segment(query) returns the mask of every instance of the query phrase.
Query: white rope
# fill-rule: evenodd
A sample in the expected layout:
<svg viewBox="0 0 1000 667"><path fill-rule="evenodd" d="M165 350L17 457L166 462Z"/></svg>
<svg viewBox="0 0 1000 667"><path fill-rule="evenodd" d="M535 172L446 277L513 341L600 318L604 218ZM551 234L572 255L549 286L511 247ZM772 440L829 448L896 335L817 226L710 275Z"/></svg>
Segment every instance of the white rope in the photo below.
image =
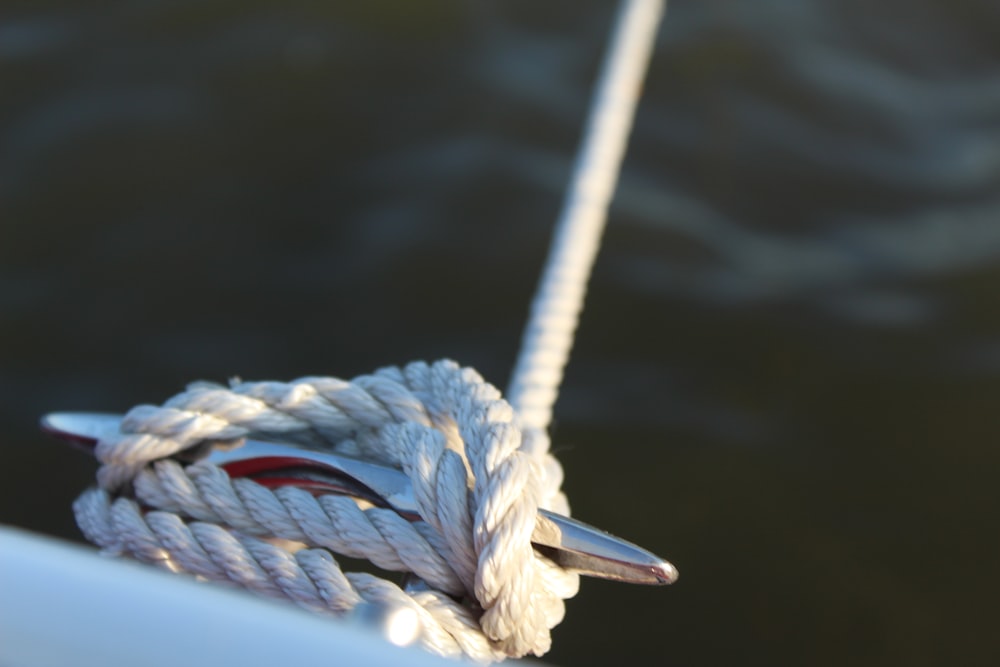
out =
<svg viewBox="0 0 1000 667"><path fill-rule="evenodd" d="M548 651L551 629L564 616L563 600L577 593L578 579L534 551L530 543L542 489L536 460L521 451L521 429L512 407L473 370L443 361L386 369L347 382L332 378L307 378L290 383L195 384L160 407L138 406L124 417L121 434L97 443L100 488L86 492L75 504L76 519L87 537L109 553L126 554L171 570L233 583L266 596L287 598L310 610L342 614L362 602L418 609L425 648L444 655L464 655L483 661ZM288 486L273 491L246 479L233 480L218 467L198 462L185 468L170 457L211 441L228 441L250 436L348 452L402 468L412 481L423 522L411 523L389 509L363 508L350 498L334 495L318 497ZM371 577L341 573L329 552L366 559L385 570L412 573L427 585L413 594ZM120 494L130 484L136 499Z"/></svg>
<svg viewBox="0 0 1000 667"><path fill-rule="evenodd" d="M555 230L546 265L538 286L507 395L527 428L542 430L548 427L583 304L587 283L596 255L633 121L643 78L651 55L666 0L631 0L622 4L610 49L604 63L570 186Z"/></svg>
<svg viewBox="0 0 1000 667"><path fill-rule="evenodd" d="M576 594L579 580L534 550L530 541L539 507L568 514L559 463L550 455L547 428L634 111L640 79L649 57L662 5L661 0L631 0L623 7L588 126L586 140L532 312L512 385L513 406L471 369L446 361L387 368L352 380L312 377L290 382L235 383L228 387L198 382L160 406L137 406L123 419L121 433L97 443L99 487L85 492L74 505L77 521L87 538L112 555L127 555L178 572L232 584L269 597L284 598L315 612L349 616L367 609L408 610L419 622L419 643L430 652L487 662L508 656L543 655L551 645L550 630L564 618L564 600ZM231 479L224 470L204 462L183 466L173 456L196 456L206 444L236 446L246 437L284 442L363 457L402 469L411 480L422 520L412 523L393 512L336 494L317 497L293 486L272 490L247 479ZM331 553L368 560L383 570L408 573L405 589L370 574L343 573Z"/></svg>

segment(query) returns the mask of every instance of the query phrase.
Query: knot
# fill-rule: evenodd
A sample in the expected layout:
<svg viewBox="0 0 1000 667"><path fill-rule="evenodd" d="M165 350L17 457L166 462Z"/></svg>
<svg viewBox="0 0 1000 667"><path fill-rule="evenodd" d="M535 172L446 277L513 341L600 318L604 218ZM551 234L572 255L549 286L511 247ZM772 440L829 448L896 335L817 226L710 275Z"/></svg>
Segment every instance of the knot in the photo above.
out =
<svg viewBox="0 0 1000 667"><path fill-rule="evenodd" d="M464 655L480 661L547 652L551 628L564 617L564 599L576 594L578 579L533 550L531 539L539 506L566 514L559 463L549 454L545 432L522 427L512 406L475 371L448 360L385 368L350 381L312 376L291 382L233 382L229 387L198 382L160 406L136 406L123 420L121 434L98 443L100 489L85 493L75 505L78 522L87 537L110 552L126 554L175 570L237 583L256 592L290 599L310 609L342 614L362 603L404 605L419 612L423 646L444 655ZM235 446L245 437L284 442L358 456L402 469L410 477L422 521L411 523L391 510L369 507L350 498L333 495L317 497L293 486L270 490L247 479L230 479L223 469L202 462L184 467L172 456L220 441ZM370 575L342 574L330 553L369 560L382 569L411 573L406 591ZM127 497L112 497L130 485L143 508Z"/></svg>

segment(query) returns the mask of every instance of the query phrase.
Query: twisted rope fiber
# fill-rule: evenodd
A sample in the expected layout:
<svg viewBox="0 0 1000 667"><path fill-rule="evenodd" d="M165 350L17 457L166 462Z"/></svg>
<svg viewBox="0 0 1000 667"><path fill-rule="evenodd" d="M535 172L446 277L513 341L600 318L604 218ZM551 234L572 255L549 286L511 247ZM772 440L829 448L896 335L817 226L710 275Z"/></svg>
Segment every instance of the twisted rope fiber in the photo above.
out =
<svg viewBox="0 0 1000 667"><path fill-rule="evenodd" d="M507 392L509 399L527 428L545 429L549 424L582 309L588 280L597 254L634 117L644 75L651 57L659 24L665 7L665 0L630 0L622 3L610 49L603 64L571 182L555 229L549 254L531 306L529 320L523 333L520 351Z"/></svg>
<svg viewBox="0 0 1000 667"><path fill-rule="evenodd" d="M547 429L573 339L634 113L642 77L651 53L664 0L628 0L623 3L570 188L524 334L507 401L473 370L448 361L386 368L350 381L312 376L291 382L234 383L229 387L197 382L161 406L138 406L125 416L121 434L98 443L99 487L85 492L73 506L84 535L110 554L127 555L175 571L239 586L266 596L288 599L314 612L344 615L365 606L411 610L421 623L420 645L435 653L485 662L549 650L551 629L563 619L564 600L576 594L580 580L532 550L530 542L538 507L569 515L559 463L550 455ZM245 437L274 440L368 458L401 468L411 479L423 522L410 523L394 512L335 494L318 497L292 487L271 490L246 479L231 479L221 468L200 461L185 467L171 456L198 453L208 444L235 446ZM370 560L381 569L411 573L406 589L369 574L342 572L332 553Z"/></svg>
<svg viewBox="0 0 1000 667"><path fill-rule="evenodd" d="M228 388L206 383L195 384L160 407L140 406L127 413L120 434L97 444L99 488L85 492L73 507L85 536L110 553L128 555L170 570L233 583L263 595L287 598L310 610L343 614L362 602L414 608L423 624L422 646L433 652L485 661L548 651L551 628L564 617L564 600L577 592L579 579L533 551L530 540L538 507L566 504L558 492L562 471L548 453L536 458L521 450L522 434L511 406L473 370L444 360L431 365L418 362L346 381L330 378L306 378L290 383L236 383ZM232 480L221 468L201 462L184 467L170 457L212 441L230 441L250 437L285 441L357 455L402 468L411 479L423 521L411 524L391 510L361 507L351 498L333 495L318 497L290 486L272 491L247 479ZM329 552L368 559L385 570L411 572L424 583L411 593L368 574L343 574ZM131 484L136 499L119 494Z"/></svg>

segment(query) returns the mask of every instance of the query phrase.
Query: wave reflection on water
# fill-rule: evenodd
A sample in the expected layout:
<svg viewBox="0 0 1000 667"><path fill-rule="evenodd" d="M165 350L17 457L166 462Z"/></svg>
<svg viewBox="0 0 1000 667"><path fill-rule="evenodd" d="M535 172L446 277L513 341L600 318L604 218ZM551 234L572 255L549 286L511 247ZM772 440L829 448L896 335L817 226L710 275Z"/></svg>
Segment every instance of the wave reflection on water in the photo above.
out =
<svg viewBox="0 0 1000 667"><path fill-rule="evenodd" d="M990 0L671 2L556 416L554 436L576 514L670 557L684 575L673 589L652 591L588 582L555 636L554 663L587 664L656 659L678 664L982 664L989 653L1000 541L994 528L1000 455L994 444L1000 351L1000 6ZM11 458L3 470L0 520L77 540L68 505L93 476L93 464L63 451L36 432L36 416L55 409L117 409L166 399L190 380L360 374L385 364L450 355L503 386L573 157L613 10L606 3L450 3L154 2L124 0L102 7L8 2L0 15L0 421Z"/></svg>

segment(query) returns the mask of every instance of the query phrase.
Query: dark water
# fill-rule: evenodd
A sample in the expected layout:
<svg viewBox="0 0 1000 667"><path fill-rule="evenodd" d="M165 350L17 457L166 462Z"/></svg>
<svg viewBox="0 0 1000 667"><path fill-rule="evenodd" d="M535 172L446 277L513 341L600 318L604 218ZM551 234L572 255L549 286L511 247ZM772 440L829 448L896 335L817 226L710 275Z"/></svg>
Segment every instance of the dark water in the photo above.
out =
<svg viewBox="0 0 1000 667"><path fill-rule="evenodd" d="M608 664L614 659L681 665L996 665L1000 489L1000 5L991 0L801 0L677 2L661 34L628 160L560 401L554 434L576 514L671 557L683 575L672 589L642 589L586 580L546 658L560 664ZM87 3L6 0L0 8L0 429L4 436L0 521L78 540L68 504L93 477L94 464L38 434L36 417L54 409L123 410L138 402L161 402L195 378L289 379L310 373L350 377L383 365L449 356L504 386L569 169L613 10L605 3L318 2L138 0Z"/></svg>

